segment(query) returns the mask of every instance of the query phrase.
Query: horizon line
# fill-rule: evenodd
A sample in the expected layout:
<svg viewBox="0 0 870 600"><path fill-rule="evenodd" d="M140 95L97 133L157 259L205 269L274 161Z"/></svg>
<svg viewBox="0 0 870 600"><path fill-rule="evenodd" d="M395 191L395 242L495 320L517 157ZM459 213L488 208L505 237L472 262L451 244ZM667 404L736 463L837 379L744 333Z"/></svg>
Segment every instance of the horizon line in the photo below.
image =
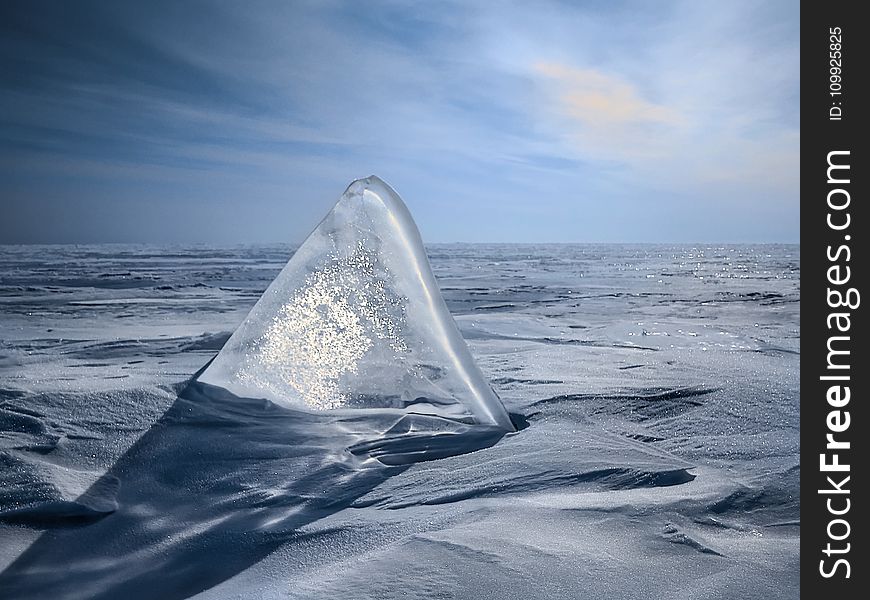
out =
<svg viewBox="0 0 870 600"><path fill-rule="evenodd" d="M705 245L800 245L800 240L794 241L771 240L767 241L729 241L713 240L703 241L699 240L691 241L515 241L457 241L440 241L424 242L424 246L447 245L547 245L555 246L562 245ZM0 247L27 246L148 246L253 246L278 245L299 246L305 241L300 241L255 241L233 242L210 242L200 241L178 242L138 241L99 241L77 242L47 242L43 241L27 242L0 242Z"/></svg>

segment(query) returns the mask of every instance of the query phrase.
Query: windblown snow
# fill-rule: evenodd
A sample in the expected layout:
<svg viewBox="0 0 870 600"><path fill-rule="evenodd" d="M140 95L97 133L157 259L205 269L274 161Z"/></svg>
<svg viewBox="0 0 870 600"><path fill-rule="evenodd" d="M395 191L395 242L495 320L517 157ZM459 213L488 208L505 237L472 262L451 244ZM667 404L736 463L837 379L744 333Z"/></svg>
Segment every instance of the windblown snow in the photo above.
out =
<svg viewBox="0 0 870 600"><path fill-rule="evenodd" d="M275 598L314 599L404 598L793 598L798 595L799 507L799 247L768 245L439 245L423 250L408 223L390 224L392 191L374 179L352 187L303 247L101 246L4 247L0 265L0 598ZM188 382L220 350L218 357L193 385Z"/></svg>

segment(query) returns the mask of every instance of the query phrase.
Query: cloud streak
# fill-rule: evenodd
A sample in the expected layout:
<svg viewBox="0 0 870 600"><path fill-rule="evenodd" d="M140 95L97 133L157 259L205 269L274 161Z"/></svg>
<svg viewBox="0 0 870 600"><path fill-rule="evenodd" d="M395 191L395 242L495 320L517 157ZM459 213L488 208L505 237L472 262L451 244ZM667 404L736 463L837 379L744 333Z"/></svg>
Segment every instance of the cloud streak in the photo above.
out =
<svg viewBox="0 0 870 600"><path fill-rule="evenodd" d="M392 182L407 199L428 240L534 241L797 240L798 60L798 2L749 3L623 2L608 4L524 3L370 3L257 1L251 4L160 1L137 6L84 1L73 6L55 2L6 2L0 22L0 197L6 218L0 224L0 241L294 241L310 229L351 178L375 172ZM152 201L167 228L143 228L139 213L118 208ZM34 216L48 211L68 213L63 227L48 228ZM195 221L219 202L224 220L211 216L206 230ZM686 226L673 226L686 205L696 207Z"/></svg>
<svg viewBox="0 0 870 600"><path fill-rule="evenodd" d="M636 86L623 79L591 68L581 69L557 63L540 62L533 65L533 71L542 77L549 93L548 104L542 109L546 118L553 114L559 118L558 127L564 129L584 156L632 161L659 157L668 152L669 148L658 143L660 136L669 129L680 127L683 123L678 112L666 106L654 103L642 98Z"/></svg>

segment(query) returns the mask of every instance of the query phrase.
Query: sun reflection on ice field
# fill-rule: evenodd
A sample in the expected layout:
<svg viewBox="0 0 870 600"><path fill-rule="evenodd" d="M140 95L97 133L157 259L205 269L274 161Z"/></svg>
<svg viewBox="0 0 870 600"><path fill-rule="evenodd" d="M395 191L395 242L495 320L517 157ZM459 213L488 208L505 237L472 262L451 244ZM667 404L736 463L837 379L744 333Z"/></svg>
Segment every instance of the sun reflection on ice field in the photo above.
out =
<svg viewBox="0 0 870 600"><path fill-rule="evenodd" d="M143 579L154 568L165 574L151 586L188 580L183 573L198 573L200 585L177 585L174 597L235 598L578 597L688 597L794 598L798 592L799 251L797 246L534 245L452 245L427 248L439 286L477 363L510 412L524 415L530 426L470 452L417 463L405 434L442 427L461 438L460 424L296 412L268 403L177 398L187 380L216 354L293 252L292 247L151 247L147 246L5 247L0 259L0 560L4 569L32 548L31 563L50 564L41 581L65 581L65 597L89 597L88 577L64 578L73 556L103 551L99 567L109 572L131 562L124 545L101 538L113 518L130 524Z"/></svg>

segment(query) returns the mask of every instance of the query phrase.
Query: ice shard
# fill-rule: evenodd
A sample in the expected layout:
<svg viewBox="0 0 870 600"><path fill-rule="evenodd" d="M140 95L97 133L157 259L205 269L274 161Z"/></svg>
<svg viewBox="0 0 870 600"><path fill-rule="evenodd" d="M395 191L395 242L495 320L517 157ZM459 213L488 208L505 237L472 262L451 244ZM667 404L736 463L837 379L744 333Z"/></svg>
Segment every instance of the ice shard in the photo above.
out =
<svg viewBox="0 0 870 600"><path fill-rule="evenodd" d="M438 415L514 430L510 418L473 359L441 295L413 219L397 193L381 179L374 176L354 181L315 230L310 234L198 380L206 384L222 387L238 396L267 399L283 406L313 410L352 408L391 408Z"/></svg>

